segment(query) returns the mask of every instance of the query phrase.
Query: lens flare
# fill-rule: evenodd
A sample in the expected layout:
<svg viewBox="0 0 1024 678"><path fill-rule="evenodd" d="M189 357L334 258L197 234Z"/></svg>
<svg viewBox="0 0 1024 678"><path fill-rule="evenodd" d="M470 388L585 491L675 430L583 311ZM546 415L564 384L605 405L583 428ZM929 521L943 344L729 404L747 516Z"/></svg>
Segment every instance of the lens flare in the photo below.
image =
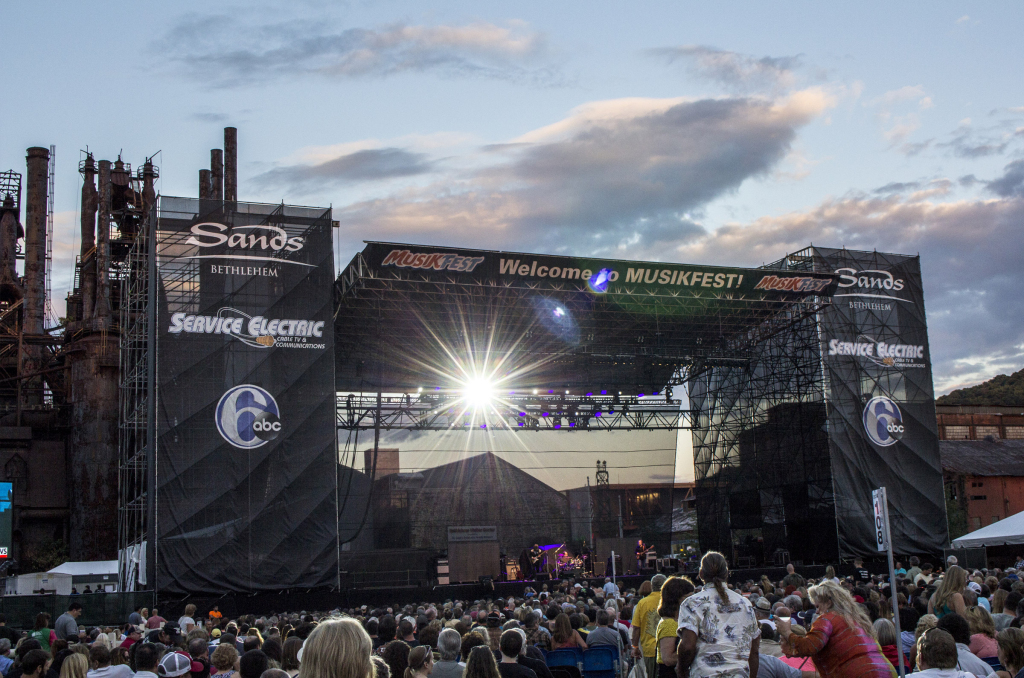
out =
<svg viewBox="0 0 1024 678"><path fill-rule="evenodd" d="M492 405L495 398L495 385L483 377L474 377L467 381L463 389L463 398L468 408L475 410L485 409Z"/></svg>

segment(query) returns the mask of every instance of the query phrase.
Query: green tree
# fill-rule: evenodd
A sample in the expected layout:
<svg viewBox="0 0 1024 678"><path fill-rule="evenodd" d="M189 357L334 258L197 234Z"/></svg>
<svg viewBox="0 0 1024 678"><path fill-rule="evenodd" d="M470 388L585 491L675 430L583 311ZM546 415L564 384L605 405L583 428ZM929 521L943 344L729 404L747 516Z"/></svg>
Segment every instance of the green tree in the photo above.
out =
<svg viewBox="0 0 1024 678"><path fill-rule="evenodd" d="M968 522L966 512L958 501L947 496L946 501L947 523L950 541L968 533Z"/></svg>
<svg viewBox="0 0 1024 678"><path fill-rule="evenodd" d="M29 551L21 568L21 572L45 572L66 562L69 557L69 547L63 540L57 540L47 540Z"/></svg>

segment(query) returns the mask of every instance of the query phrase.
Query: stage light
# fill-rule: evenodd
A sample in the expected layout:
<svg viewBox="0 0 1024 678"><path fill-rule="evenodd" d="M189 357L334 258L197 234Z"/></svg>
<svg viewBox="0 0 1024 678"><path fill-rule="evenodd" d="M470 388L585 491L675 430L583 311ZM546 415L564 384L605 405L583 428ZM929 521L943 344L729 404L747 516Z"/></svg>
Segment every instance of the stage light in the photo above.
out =
<svg viewBox="0 0 1024 678"><path fill-rule="evenodd" d="M463 398L470 409L481 409L486 408L492 403L495 394L493 385L487 380L481 377L476 377L467 381L463 389Z"/></svg>
<svg viewBox="0 0 1024 678"><path fill-rule="evenodd" d="M557 318L561 318L565 316L565 310L561 307L555 307L552 312L553 316Z"/></svg>
<svg viewBox="0 0 1024 678"><path fill-rule="evenodd" d="M601 269L594 274L588 281L589 287L594 291L600 293L606 293L610 280L612 271L609 269Z"/></svg>

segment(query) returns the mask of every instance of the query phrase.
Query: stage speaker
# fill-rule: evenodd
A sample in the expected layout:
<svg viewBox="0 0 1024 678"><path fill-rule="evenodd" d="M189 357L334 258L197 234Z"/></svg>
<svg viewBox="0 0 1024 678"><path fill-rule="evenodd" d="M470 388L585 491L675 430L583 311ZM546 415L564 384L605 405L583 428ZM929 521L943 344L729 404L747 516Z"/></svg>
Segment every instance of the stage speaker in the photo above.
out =
<svg viewBox="0 0 1024 678"><path fill-rule="evenodd" d="M535 573L535 581L550 581L550 574L546 572Z"/></svg>

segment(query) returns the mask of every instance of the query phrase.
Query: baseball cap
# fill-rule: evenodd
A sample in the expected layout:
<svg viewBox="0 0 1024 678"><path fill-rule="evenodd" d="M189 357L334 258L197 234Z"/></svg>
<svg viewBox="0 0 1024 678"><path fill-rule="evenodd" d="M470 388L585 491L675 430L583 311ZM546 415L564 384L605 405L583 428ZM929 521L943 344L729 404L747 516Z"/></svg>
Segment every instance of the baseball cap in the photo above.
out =
<svg viewBox="0 0 1024 678"><path fill-rule="evenodd" d="M159 665L158 672L159 675L166 678L175 678L191 671L191 660L183 655L176 652L171 652L164 656Z"/></svg>
<svg viewBox="0 0 1024 678"><path fill-rule="evenodd" d="M221 635L221 630L218 628L214 628L211 632L211 636L214 638L219 638Z"/></svg>

